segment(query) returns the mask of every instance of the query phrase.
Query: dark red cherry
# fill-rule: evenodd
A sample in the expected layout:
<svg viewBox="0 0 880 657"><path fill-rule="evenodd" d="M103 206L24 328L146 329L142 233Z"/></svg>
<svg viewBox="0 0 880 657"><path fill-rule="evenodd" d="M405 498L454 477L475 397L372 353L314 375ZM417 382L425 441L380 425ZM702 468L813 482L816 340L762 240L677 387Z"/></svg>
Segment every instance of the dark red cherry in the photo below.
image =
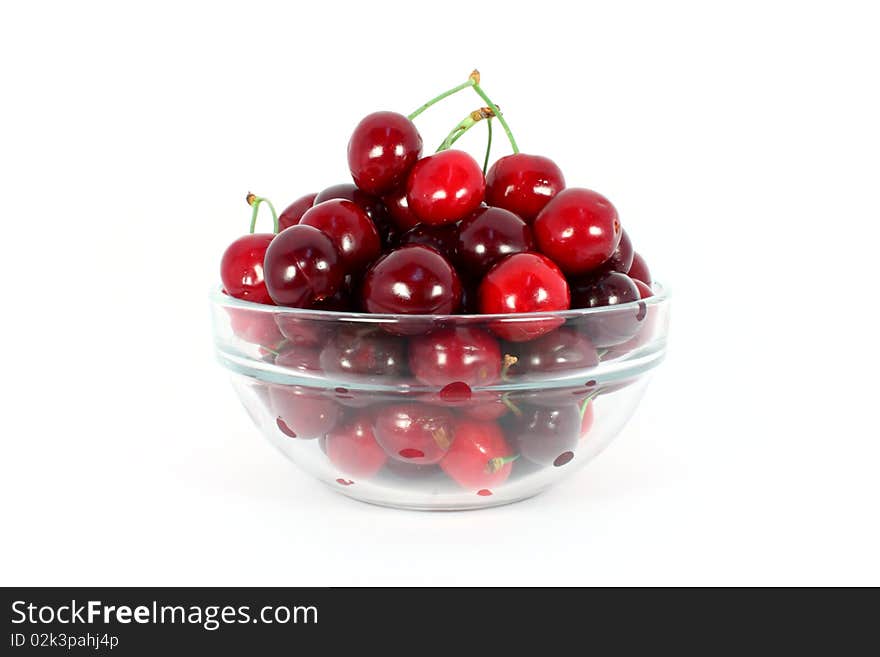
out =
<svg viewBox="0 0 880 657"><path fill-rule="evenodd" d="M341 472L349 476L365 479L374 476L386 464L387 454L376 441L372 426L372 414L367 411L362 411L342 426L330 431L326 436L324 447L329 460Z"/></svg>
<svg viewBox="0 0 880 657"><path fill-rule="evenodd" d="M478 209L467 218L462 221L459 227L456 249L457 265L473 279L482 278L495 262L508 255L530 251L534 248L532 233L528 225L521 219L510 211L496 207L487 207Z"/></svg>
<svg viewBox="0 0 880 657"><path fill-rule="evenodd" d="M434 248L450 262L454 258L458 236L458 227L456 223L440 225L420 224L408 230L399 237L399 242L401 246L412 244L420 244Z"/></svg>
<svg viewBox="0 0 880 657"><path fill-rule="evenodd" d="M300 372L321 373L322 369L320 363L318 350L308 347L291 343L282 343L279 347L278 352L273 361L275 365Z"/></svg>
<svg viewBox="0 0 880 657"><path fill-rule="evenodd" d="M632 279L634 283L638 289L641 299L645 299L653 296L653 292L651 288L646 284L640 280L636 279Z"/></svg>
<svg viewBox="0 0 880 657"><path fill-rule="evenodd" d="M342 329L323 347L320 356L321 367L328 373L343 373L348 375L369 376L400 376L406 369L405 341L380 332L351 330Z"/></svg>
<svg viewBox="0 0 880 657"><path fill-rule="evenodd" d="M612 255L601 267L601 271L614 271L626 274L630 269L633 263L634 252L631 241L627 234L626 230L622 230L620 241L617 248Z"/></svg>
<svg viewBox="0 0 880 657"><path fill-rule="evenodd" d="M289 344L304 347L317 347L323 343L331 329L327 322L300 317L292 313L274 313L274 320L281 333Z"/></svg>
<svg viewBox="0 0 880 657"><path fill-rule="evenodd" d="M409 207L406 195L406 187L404 186L382 197L382 198L392 222L402 231L408 230L419 224L420 220L413 213Z"/></svg>
<svg viewBox="0 0 880 657"><path fill-rule="evenodd" d="M515 454L505 439L503 433L496 422L461 419L454 427L454 441L440 462L440 466L446 474L464 488L474 490L490 490L504 483L510 474Z"/></svg>
<svg viewBox="0 0 880 657"><path fill-rule="evenodd" d="M421 154L422 140L413 122L403 115L394 112L380 111L371 114L362 119L353 132L348 145L348 162L353 180L359 188L371 194L380 195L387 193L403 185L409 173Z"/></svg>
<svg viewBox="0 0 880 657"><path fill-rule="evenodd" d="M441 460L453 441L453 431L454 417L450 411L444 408L425 404L410 403L408 404L397 404L379 409L376 413L373 426L376 439L390 457L396 460L421 465L437 463Z"/></svg>
<svg viewBox="0 0 880 657"><path fill-rule="evenodd" d="M521 415L513 415L507 433L520 455L539 465L560 467L572 461L581 433L581 419L578 407L572 403L565 406L550 408L539 406L529 406L521 408Z"/></svg>
<svg viewBox="0 0 880 657"><path fill-rule="evenodd" d="M291 226L298 224L306 211L314 205L317 194L312 193L303 196L292 203L278 216L279 226L279 232Z"/></svg>
<svg viewBox="0 0 880 657"><path fill-rule="evenodd" d="M413 314L452 314L458 309L461 296L461 286L456 272L446 259L433 249L422 245L411 245L398 248L376 262L366 275L361 291L364 309L372 313Z"/></svg>
<svg viewBox="0 0 880 657"><path fill-rule="evenodd" d="M340 257L340 262L345 272L357 274L367 267L380 255L381 247L380 239L374 224L361 207L349 200L334 199L318 203L303 215L299 225L312 226L320 230L332 240Z"/></svg>
<svg viewBox="0 0 880 657"><path fill-rule="evenodd" d="M495 264L482 281L478 290L480 313L487 314L549 312L569 309L570 295L567 281L555 263L545 256L534 253L521 253L507 257ZM564 322L563 318L549 318L538 320L522 320L517 317L492 323L492 330L502 338L516 342L531 340L552 330Z"/></svg>
<svg viewBox="0 0 880 657"><path fill-rule="evenodd" d="M373 222L379 235L383 247L396 246L396 241L399 231L390 218L384 203L381 199L365 192L350 183L342 183L327 188L319 192L315 200L315 204L334 199L340 199L352 201L362 208Z"/></svg>
<svg viewBox="0 0 880 657"><path fill-rule="evenodd" d="M239 238L227 247L221 259L220 274L224 290L232 297L257 303L274 305L265 284L264 260L266 252L275 235L271 234L249 234Z"/></svg>
<svg viewBox="0 0 880 657"><path fill-rule="evenodd" d="M565 187L564 177L558 166L551 159L541 156L518 153L503 157L494 163L486 174L486 200L489 205L504 208L514 213L527 222L532 222L549 201Z"/></svg>
<svg viewBox="0 0 880 657"><path fill-rule="evenodd" d="M276 426L280 432L292 438L311 439L318 438L334 428L341 415L341 407L331 399L324 397L319 393L296 386L272 386L269 391L270 404L276 419Z"/></svg>
<svg viewBox="0 0 880 657"><path fill-rule="evenodd" d="M652 284L652 280L649 269L645 260L640 254L634 253L632 265L627 273L632 278L642 282L649 286Z"/></svg>
<svg viewBox="0 0 880 657"><path fill-rule="evenodd" d="M468 327L440 329L424 336L413 337L410 342L409 355L410 368L414 376L421 382L427 385L438 386L459 382L472 386L486 386L495 383L500 377L502 364L500 347L497 340L489 333L481 329Z"/></svg>
<svg viewBox="0 0 880 657"><path fill-rule="evenodd" d="M571 281L572 297L572 306L576 308L594 308L630 304L620 309L582 317L578 322L579 329L589 336L595 346L601 348L617 345L627 341L637 334L645 318L644 305L631 303L640 299L640 293L634 282L627 275L616 272L608 272Z"/></svg>
<svg viewBox="0 0 880 657"><path fill-rule="evenodd" d="M609 272L571 280L571 304L573 308L594 308L603 306L616 305L636 301L641 298L637 287L631 278L625 274L617 272Z"/></svg>
<svg viewBox="0 0 880 657"><path fill-rule="evenodd" d="M540 251L554 260L565 273L571 275L584 274L599 267L612 255L617 248L621 237L621 225L615 208L605 197L591 190L578 188L568 188L559 193L547 204L534 221L533 228L535 238Z"/></svg>
<svg viewBox="0 0 880 657"><path fill-rule="evenodd" d="M554 373L592 368L599 364L599 355L589 338L577 331L566 328L560 328L532 341L518 345L511 345L509 351L517 360L508 370L509 375L517 375L533 373Z"/></svg>
<svg viewBox="0 0 880 657"><path fill-rule="evenodd" d="M264 267L267 288L272 299L278 305L297 307L307 307L336 293L343 281L343 272L335 246L329 237L316 228L305 225L295 225L276 235L266 252Z"/></svg>
<svg viewBox="0 0 880 657"><path fill-rule="evenodd" d="M444 224L458 221L477 209L484 199L485 183L480 166L469 154L458 150L446 150L426 157L418 161L412 170L407 181L406 193L408 205L415 216L425 223L434 224Z"/></svg>

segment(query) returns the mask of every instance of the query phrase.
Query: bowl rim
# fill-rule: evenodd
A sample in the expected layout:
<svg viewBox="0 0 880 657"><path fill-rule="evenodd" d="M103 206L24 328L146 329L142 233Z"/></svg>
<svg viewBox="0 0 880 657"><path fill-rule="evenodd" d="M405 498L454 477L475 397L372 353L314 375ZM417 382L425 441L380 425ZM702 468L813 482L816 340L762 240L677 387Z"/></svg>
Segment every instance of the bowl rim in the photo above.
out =
<svg viewBox="0 0 880 657"><path fill-rule="evenodd" d="M408 321L453 322L457 321L478 322L514 322L561 318L568 319L593 316L630 310L636 310L643 304L649 307L667 303L671 297L670 286L654 281L650 287L654 293L651 297L620 304L599 307L522 313L482 314L397 314L323 310L261 304L236 298L224 293L222 287L214 287L210 296L214 305L264 313L293 315L303 319L328 320L338 320L382 323Z"/></svg>

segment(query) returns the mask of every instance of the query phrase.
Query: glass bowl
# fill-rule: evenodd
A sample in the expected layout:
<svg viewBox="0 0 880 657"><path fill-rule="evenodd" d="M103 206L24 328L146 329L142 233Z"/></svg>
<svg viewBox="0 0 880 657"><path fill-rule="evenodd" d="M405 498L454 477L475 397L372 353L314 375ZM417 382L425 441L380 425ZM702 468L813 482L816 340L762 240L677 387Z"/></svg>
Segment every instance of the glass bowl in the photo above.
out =
<svg viewBox="0 0 880 657"><path fill-rule="evenodd" d="M216 291L211 299L217 359L231 372L234 388L255 424L276 448L299 467L343 494L365 502L407 509L438 510L475 509L509 503L535 495L587 464L616 436L634 412L647 383L649 373L664 358L670 311L668 291L655 283L653 297L622 305L548 313L497 315L380 315L284 308L241 301Z"/></svg>

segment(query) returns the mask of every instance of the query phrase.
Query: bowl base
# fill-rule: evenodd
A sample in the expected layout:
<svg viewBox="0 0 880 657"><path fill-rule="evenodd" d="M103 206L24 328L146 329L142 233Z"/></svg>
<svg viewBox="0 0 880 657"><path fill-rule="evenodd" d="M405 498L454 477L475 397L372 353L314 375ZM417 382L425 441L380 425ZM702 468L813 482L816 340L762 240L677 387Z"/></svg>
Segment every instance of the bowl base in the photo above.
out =
<svg viewBox="0 0 880 657"><path fill-rule="evenodd" d="M509 505L532 498L544 492L549 486L515 497L481 498L477 501L472 502L452 501L447 500L434 503L420 502L416 503L398 502L393 500L381 499L355 494L348 489L342 489L330 483L322 482L338 494L355 501L375 506L400 510L424 512L445 512L472 511Z"/></svg>

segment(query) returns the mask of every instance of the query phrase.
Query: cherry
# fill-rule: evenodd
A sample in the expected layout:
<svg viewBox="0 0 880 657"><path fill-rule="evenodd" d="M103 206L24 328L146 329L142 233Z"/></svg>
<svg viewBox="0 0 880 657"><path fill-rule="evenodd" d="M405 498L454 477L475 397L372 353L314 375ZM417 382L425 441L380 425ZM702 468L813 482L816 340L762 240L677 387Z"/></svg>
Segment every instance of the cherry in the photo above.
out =
<svg viewBox="0 0 880 657"><path fill-rule="evenodd" d="M469 283L466 281L462 281L462 294L460 307L460 311L465 314L480 314L479 305L478 289L476 283Z"/></svg>
<svg viewBox="0 0 880 657"><path fill-rule="evenodd" d="M387 209L389 215L394 224L401 230L405 231L419 224L420 220L415 215L409 207L406 195L406 187L404 186L383 196L382 199Z"/></svg>
<svg viewBox="0 0 880 657"><path fill-rule="evenodd" d="M403 340L391 337L383 333L348 330L343 329L335 334L326 344L320 354L320 365L327 373L343 373L348 375L369 376L399 376L406 370L406 361L405 346Z"/></svg>
<svg viewBox="0 0 880 657"><path fill-rule="evenodd" d="M351 201L359 205L373 222L379 235L384 248L396 245L399 231L389 217L387 208L381 199L365 192L350 183L342 183L327 188L319 192L315 200L315 204L334 199L341 199Z"/></svg>
<svg viewBox="0 0 880 657"><path fill-rule="evenodd" d="M649 285L646 284L640 280L636 279L632 279L638 290L640 295L640 299L645 299L653 296L653 292Z"/></svg>
<svg viewBox="0 0 880 657"><path fill-rule="evenodd" d="M257 303L274 305L266 287L263 264L266 251L275 236L271 234L248 234L237 239L228 246L221 259L220 274L224 290L232 297Z"/></svg>
<svg viewBox="0 0 880 657"><path fill-rule="evenodd" d="M290 343L283 343L274 359L274 364L278 366L302 372L320 373L322 369L319 358L319 354L317 350L312 348Z"/></svg>
<svg viewBox="0 0 880 657"><path fill-rule="evenodd" d="M454 426L455 440L439 464L446 474L464 488L475 490L489 490L502 484L509 477L512 467L512 461L516 458L497 423L491 422L463 419Z"/></svg>
<svg viewBox="0 0 880 657"><path fill-rule="evenodd" d="M632 266L634 254L632 243L626 231L622 230L620 241L617 248L608 260L600 267L604 271L614 271L626 274Z"/></svg>
<svg viewBox="0 0 880 657"><path fill-rule="evenodd" d="M453 382L461 382L470 386L486 386L496 382L501 376L501 351L498 342L490 333L477 328L461 327L440 329L427 335L412 338L410 342L409 357L410 368L416 378L425 385L444 386Z"/></svg>
<svg viewBox="0 0 880 657"><path fill-rule="evenodd" d="M298 386L272 386L269 391L271 407L276 416L276 425L281 432L290 437L306 439L316 439L334 428L341 414L341 407L332 400Z"/></svg>
<svg viewBox="0 0 880 657"><path fill-rule="evenodd" d="M592 368L599 364L598 352L588 338L580 332L566 328L560 328L511 350L518 360L508 368L508 374L515 375L531 373L551 373Z"/></svg>
<svg viewBox="0 0 880 657"><path fill-rule="evenodd" d="M652 284L652 279L646 262L640 254L634 253L632 264L627 273L632 278L640 281L649 286Z"/></svg>
<svg viewBox="0 0 880 657"><path fill-rule="evenodd" d="M541 252L553 259L566 274L573 275L583 274L597 268L610 258L618 246L621 236L621 228L616 209L605 197L588 189L568 188L559 193L547 204L534 221L533 228L536 241Z"/></svg>
<svg viewBox="0 0 880 657"><path fill-rule="evenodd" d="M376 439L390 457L397 460L422 465L437 463L441 460L452 442L454 419L450 411L441 407L415 403L405 403L385 407L376 413L373 426Z"/></svg>
<svg viewBox="0 0 880 657"><path fill-rule="evenodd" d="M488 204L506 209L514 213L527 222L531 223L549 201L565 187L564 177L558 166L547 157L517 153L501 158L492 165L486 176L486 199Z"/></svg>
<svg viewBox="0 0 880 657"><path fill-rule="evenodd" d="M459 229L456 247L457 264L473 278L478 279L485 275L494 263L506 256L532 250L534 246L531 230L525 222L510 211L497 207L487 207L478 209L467 218L462 221Z"/></svg>
<svg viewBox="0 0 880 657"><path fill-rule="evenodd" d="M520 253L506 257L493 266L481 283L478 291L480 312L486 314L549 312L569 309L570 295L567 281L555 263L545 256L534 253ZM492 329L498 336L510 341L521 342L539 337L564 323L563 318L548 318L539 320L501 320L492 324Z"/></svg>
<svg viewBox="0 0 880 657"><path fill-rule="evenodd" d="M423 222L431 224L443 224L458 221L475 210L484 199L485 183L480 166L469 154L458 150L445 150L426 157L418 161L410 173L407 183L406 192L408 205L414 215Z"/></svg>
<svg viewBox="0 0 880 657"><path fill-rule="evenodd" d="M572 307L579 308L593 308L626 303L641 299L638 288L629 276L617 272L608 272L573 280L571 284L571 295Z"/></svg>
<svg viewBox="0 0 880 657"><path fill-rule="evenodd" d="M383 467L387 460L387 456L381 447L376 441L372 426L372 414L365 411L358 414L343 426L338 427L327 434L324 443L325 452L333 465L343 473L352 477L369 478L375 475Z"/></svg>
<svg viewBox="0 0 880 657"><path fill-rule="evenodd" d="M581 415L580 434L581 439L586 438L590 431L594 423L594 404L592 399L588 399L583 404L580 411Z"/></svg>
<svg viewBox="0 0 880 657"><path fill-rule="evenodd" d="M354 130L348 145L348 162L353 180L359 188L371 194L378 195L390 192L402 185L421 154L422 140L413 122L405 116L394 112L382 111L370 114L361 120Z"/></svg>
<svg viewBox="0 0 880 657"><path fill-rule="evenodd" d="M307 211L300 220L300 225L312 226L319 229L332 240L340 257L340 264L346 272L358 273L369 265L381 254L381 243L374 224L361 207L349 200L334 199L319 203Z"/></svg>
<svg viewBox="0 0 880 657"><path fill-rule="evenodd" d="M496 393L482 392L484 393L474 393L470 404L466 405L462 410L465 415L473 419L487 421L496 420L506 415L510 410L509 406L505 404L501 396Z"/></svg>
<svg viewBox="0 0 880 657"><path fill-rule="evenodd" d="M276 325L271 313L258 312L247 309L230 307L225 310L230 318L230 324L233 332L241 339L252 344L266 346L272 346L281 341L283 337Z"/></svg>
<svg viewBox="0 0 880 657"><path fill-rule="evenodd" d="M531 406L523 408L520 415L514 416L508 433L520 454L534 463L546 466L552 465L559 467L571 461L581 433L581 419L578 407L572 403L565 406L550 408L539 406Z"/></svg>
<svg viewBox="0 0 880 657"><path fill-rule="evenodd" d="M343 281L343 271L339 264L339 256L331 239L315 227L304 225L295 225L279 233L271 243L266 252L264 267L267 288L274 302L282 306L305 307L331 296L336 293Z"/></svg>
<svg viewBox="0 0 880 657"><path fill-rule="evenodd" d="M616 272L609 272L586 277L572 281L572 306L578 308L593 308L631 303L640 299L640 294L637 286L627 275ZM644 316L644 308L632 307L621 310L582 317L581 328L590 338L596 347L607 347L617 345L627 341L638 333Z"/></svg>
<svg viewBox="0 0 880 657"><path fill-rule="evenodd" d="M445 258L433 249L423 245L410 245L398 248L377 261L368 272L364 280L361 293L364 307L369 313L421 314L452 314L458 309L461 296L461 285L455 271Z"/></svg>
<svg viewBox="0 0 880 657"><path fill-rule="evenodd" d="M292 203L278 216L279 226L279 232L291 226L298 224L304 213L315 204L317 194L313 193L304 195Z"/></svg>
<svg viewBox="0 0 880 657"><path fill-rule="evenodd" d="M456 245L458 237L458 224L431 225L427 224L419 224L408 230L399 237L400 246L411 244L422 244L433 248L451 262L456 252Z"/></svg>

